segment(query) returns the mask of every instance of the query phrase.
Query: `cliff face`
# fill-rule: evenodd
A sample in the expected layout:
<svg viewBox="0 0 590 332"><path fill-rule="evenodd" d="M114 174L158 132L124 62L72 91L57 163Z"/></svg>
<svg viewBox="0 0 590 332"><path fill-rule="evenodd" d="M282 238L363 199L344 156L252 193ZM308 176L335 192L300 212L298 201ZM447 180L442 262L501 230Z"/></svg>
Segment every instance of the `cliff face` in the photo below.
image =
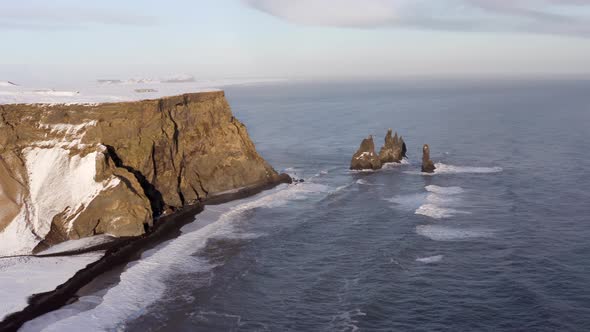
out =
<svg viewBox="0 0 590 332"><path fill-rule="evenodd" d="M51 244L70 239L105 233L117 236L133 236L143 234L152 223L153 217L228 190L279 181L279 176L257 153L244 125L233 117L223 92L206 92L145 101L91 105L0 105L0 255L31 252L40 242Z"/></svg>

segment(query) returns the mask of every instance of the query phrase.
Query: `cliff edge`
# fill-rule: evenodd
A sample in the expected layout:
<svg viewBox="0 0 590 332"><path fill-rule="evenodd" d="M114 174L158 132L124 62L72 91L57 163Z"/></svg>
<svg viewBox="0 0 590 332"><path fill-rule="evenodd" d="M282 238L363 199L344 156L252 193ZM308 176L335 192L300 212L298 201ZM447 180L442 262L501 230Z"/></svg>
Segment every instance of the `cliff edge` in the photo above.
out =
<svg viewBox="0 0 590 332"><path fill-rule="evenodd" d="M154 218L220 193L245 187L275 183L285 180L257 153L244 125L234 118L223 91L188 94L151 100L90 105L34 105L24 104L0 105L0 223L0 255L27 254L39 247L44 247L70 239L76 239L97 234L108 234L121 237L142 235L151 226Z"/></svg>

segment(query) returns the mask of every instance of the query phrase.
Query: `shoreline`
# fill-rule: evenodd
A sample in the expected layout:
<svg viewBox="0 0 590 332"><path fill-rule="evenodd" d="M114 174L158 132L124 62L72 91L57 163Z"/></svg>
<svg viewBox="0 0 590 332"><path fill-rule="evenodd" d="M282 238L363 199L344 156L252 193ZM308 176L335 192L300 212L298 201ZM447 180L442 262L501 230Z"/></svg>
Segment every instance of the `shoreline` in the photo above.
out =
<svg viewBox="0 0 590 332"><path fill-rule="evenodd" d="M31 295L28 300L28 304L23 310L9 314L0 323L0 331L17 331L24 323L47 313L58 309L69 303L73 299L77 298L79 291L100 276L122 265L140 258L143 252L163 242L174 238L180 235L180 229L185 225L195 221L195 216L204 210L204 206L221 204L240 199L246 198L285 183L292 183L291 177L283 172L274 181L251 185L231 192L217 194L193 205L187 206L171 214L155 220L154 226L150 232L138 237L119 239L107 244L108 248L102 258L80 270L68 280L52 291ZM105 243L97 246L80 250L42 256L40 257L57 256L69 256L97 250L99 246L105 247Z"/></svg>

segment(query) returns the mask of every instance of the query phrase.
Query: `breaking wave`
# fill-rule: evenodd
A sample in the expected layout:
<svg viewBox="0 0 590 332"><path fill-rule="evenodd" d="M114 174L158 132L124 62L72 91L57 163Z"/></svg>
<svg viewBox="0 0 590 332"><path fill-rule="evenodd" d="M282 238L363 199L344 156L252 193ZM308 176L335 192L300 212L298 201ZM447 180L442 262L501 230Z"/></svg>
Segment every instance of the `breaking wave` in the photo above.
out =
<svg viewBox="0 0 590 332"><path fill-rule="evenodd" d="M166 289L166 278L173 273L200 272L210 272L216 265L212 264L204 258L190 255L206 247L209 238L250 238L258 236L257 234L241 234L234 226L243 214L256 208L272 208L284 205L293 200L301 200L311 195L328 193L330 188L323 185L308 182L295 185L282 185L271 191L265 192L254 197L217 206L207 206L204 211L196 217L199 223L189 224L182 228L182 235L162 245L143 254L141 260L130 263L120 277L120 282L106 292L97 306L87 311L75 310L71 307L66 307L27 323L21 331L34 331L36 326L43 326L45 331L116 330L123 329L125 322L140 316L148 306L162 298ZM69 313L64 319L64 313Z"/></svg>
<svg viewBox="0 0 590 332"><path fill-rule="evenodd" d="M435 174L447 174L470 173L482 173L480 174L489 173L496 173L504 171L501 167L479 167L463 166L459 166L449 165L441 163L436 163L435 166L436 167Z"/></svg>
<svg viewBox="0 0 590 332"><path fill-rule="evenodd" d="M436 169L435 169L434 173L425 173L418 170L405 171L404 173L409 174L427 176L432 176L442 174L483 174L498 173L503 171L503 167L481 167L465 166L461 166L449 165L441 163L436 163L435 165Z"/></svg>
<svg viewBox="0 0 590 332"><path fill-rule="evenodd" d="M383 186L383 184L379 184L371 183L364 179L358 179L355 183L360 185L377 186Z"/></svg>
<svg viewBox="0 0 590 332"><path fill-rule="evenodd" d="M385 200L394 203L394 207L401 210L409 211L413 211L420 207L426 201L427 194L423 193L415 193L417 194L401 195L395 196L391 198L387 198L383 200Z"/></svg>
<svg viewBox="0 0 590 332"><path fill-rule="evenodd" d="M470 214L468 212L457 209L461 204L462 198L458 195L464 192L464 189L460 187L445 187L430 185L425 187L426 193L418 193L406 195L399 195L384 200L394 203L393 207L400 210L407 211L412 211L418 215L423 215L435 219L448 218L458 214Z"/></svg>
<svg viewBox="0 0 590 332"><path fill-rule="evenodd" d="M424 188L429 192L437 194L445 194L452 195L459 194L464 192L464 189L460 187L454 186L448 187L444 187L433 185L429 185Z"/></svg>
<svg viewBox="0 0 590 332"><path fill-rule="evenodd" d="M429 264L439 262L443 259L444 256L442 255L436 255L434 256L418 258L417 257L416 261L419 262L426 264Z"/></svg>
<svg viewBox="0 0 590 332"><path fill-rule="evenodd" d="M416 227L416 233L431 239L435 241L453 241L469 239L474 238L483 238L490 237L494 234L489 230L475 229L462 229L438 225L420 225Z"/></svg>
<svg viewBox="0 0 590 332"><path fill-rule="evenodd" d="M448 218L453 216L457 214L469 214L469 212L459 210L450 208L443 207L433 204L422 204L415 212L414 214L427 216L431 218L436 219Z"/></svg>

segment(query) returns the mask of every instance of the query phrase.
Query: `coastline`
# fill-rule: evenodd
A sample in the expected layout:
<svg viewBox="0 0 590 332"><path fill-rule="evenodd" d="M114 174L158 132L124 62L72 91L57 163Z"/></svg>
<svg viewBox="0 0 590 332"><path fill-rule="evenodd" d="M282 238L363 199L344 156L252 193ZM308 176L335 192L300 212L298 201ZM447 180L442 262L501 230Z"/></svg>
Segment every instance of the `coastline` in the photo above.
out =
<svg viewBox="0 0 590 332"><path fill-rule="evenodd" d="M73 255L102 249L106 249L105 255L97 261L90 264L52 291L31 295L28 300L28 305L23 310L9 314L0 323L0 331L16 331L26 322L64 306L77 297L79 291L100 276L118 267L140 258L142 253L167 240L177 237L182 226L195 221L195 216L202 212L205 205L217 205L252 196L283 183L292 183L291 177L283 173L270 182L258 183L225 193L215 194L193 205L187 206L169 215L164 216L154 221L154 227L150 232L141 236L119 239L112 242L80 250L47 255L42 255L41 257Z"/></svg>

